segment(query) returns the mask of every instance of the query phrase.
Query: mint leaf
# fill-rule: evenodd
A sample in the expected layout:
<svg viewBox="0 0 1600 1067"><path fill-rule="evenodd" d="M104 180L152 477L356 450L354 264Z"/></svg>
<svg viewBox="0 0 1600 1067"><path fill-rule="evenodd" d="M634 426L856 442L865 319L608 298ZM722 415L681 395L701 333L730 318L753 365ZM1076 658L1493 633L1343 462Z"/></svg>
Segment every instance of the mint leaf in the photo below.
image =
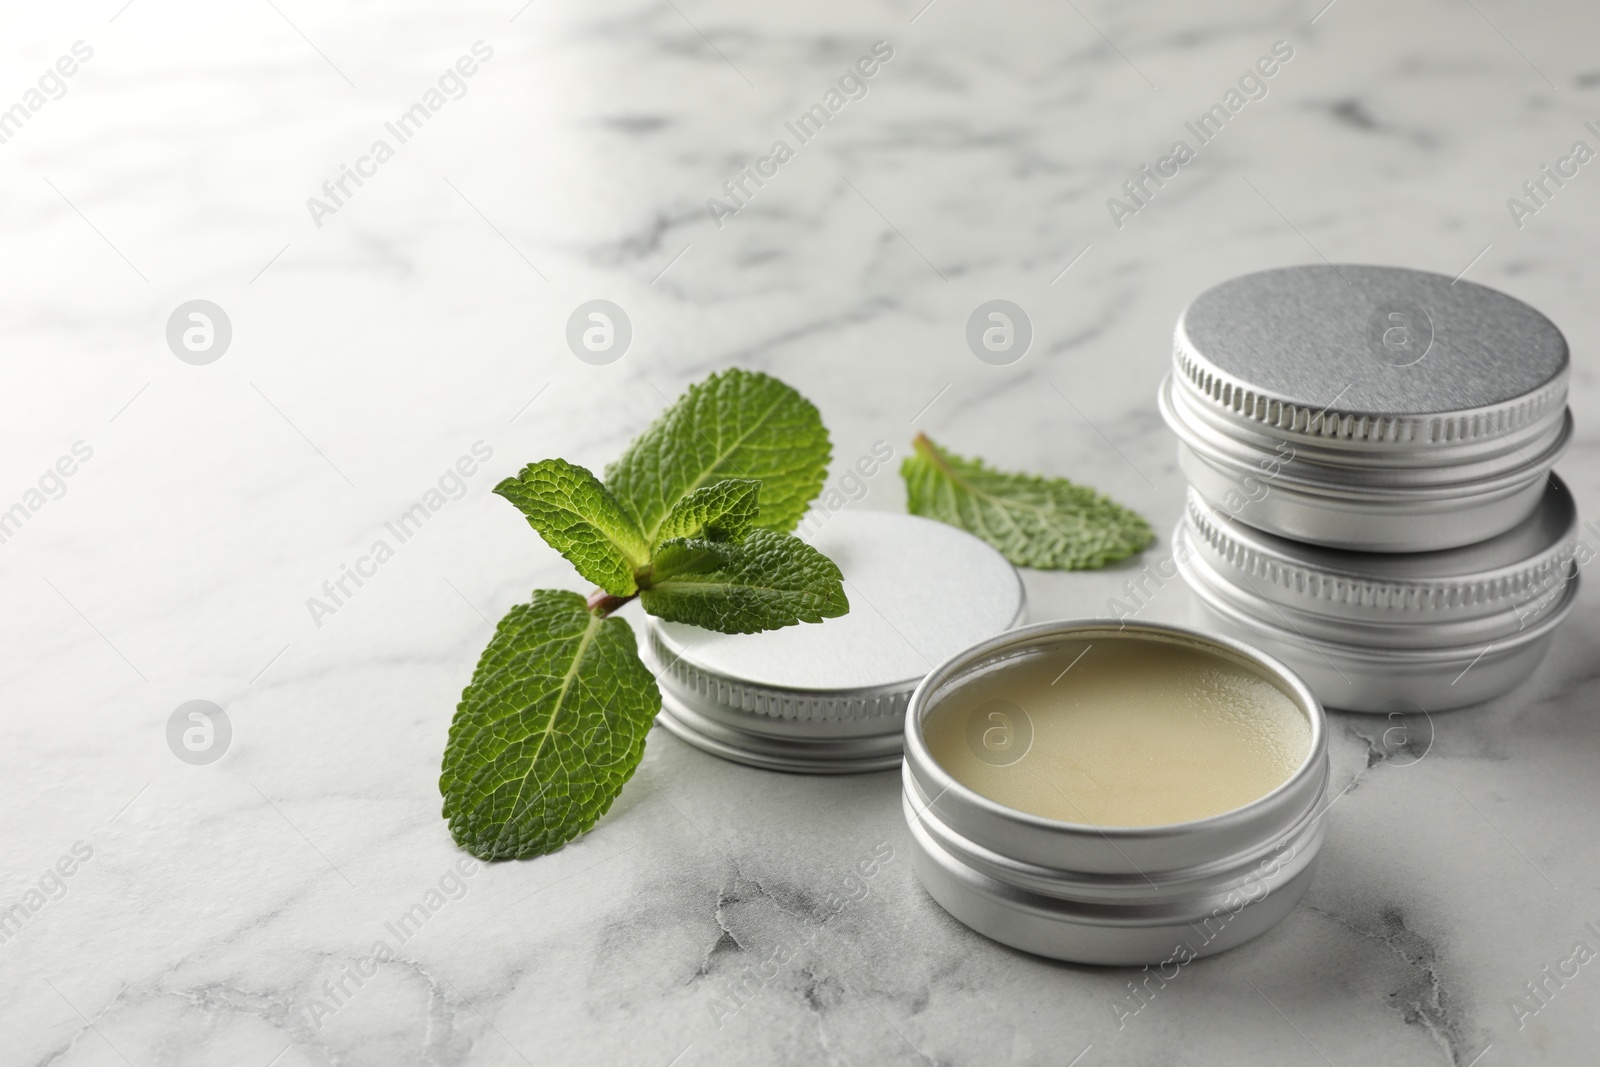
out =
<svg viewBox="0 0 1600 1067"><path fill-rule="evenodd" d="M758 526L784 532L792 530L822 486L831 452L829 439L816 408L791 387L767 375L733 368L692 386L605 470L605 482L651 544L658 542L666 518L682 498L701 488L729 478L755 479L762 483Z"/></svg>
<svg viewBox="0 0 1600 1067"><path fill-rule="evenodd" d="M569 560L583 577L615 595L626 596L637 590L634 571L648 560L648 544L635 523L603 484L590 471L557 458L526 465L516 477L502 480L493 491L513 503L545 541Z"/></svg>
<svg viewBox="0 0 1600 1067"><path fill-rule="evenodd" d="M1154 537L1145 519L1090 489L1063 479L997 471L978 460L956 456L921 434L914 440L914 453L902 463L901 473L908 490L908 511L962 528L985 540L1016 565L1044 569L1088 569L1101 567L1145 549Z"/></svg>
<svg viewBox="0 0 1600 1067"><path fill-rule="evenodd" d="M646 737L661 702L654 678L639 658L634 634L624 619L598 617L587 610L583 596L568 591L537 590L529 603L513 607L500 622L463 694L451 726L440 779L444 816L457 843L480 859L524 858L551 852L591 828L606 811L641 761Z"/></svg>
<svg viewBox="0 0 1600 1067"><path fill-rule="evenodd" d="M751 479L727 479L701 488L679 499L666 516L656 534L652 548L659 548L661 544L671 539L704 537L714 540L739 540L752 528L760 511L759 498L761 482Z"/></svg>
<svg viewBox="0 0 1600 1067"><path fill-rule="evenodd" d="M796 537L759 528L737 543L699 539L679 539L667 542L656 555L639 596L645 611L664 620L691 624L725 633L750 633L840 616L850 610L838 568L829 558Z"/></svg>

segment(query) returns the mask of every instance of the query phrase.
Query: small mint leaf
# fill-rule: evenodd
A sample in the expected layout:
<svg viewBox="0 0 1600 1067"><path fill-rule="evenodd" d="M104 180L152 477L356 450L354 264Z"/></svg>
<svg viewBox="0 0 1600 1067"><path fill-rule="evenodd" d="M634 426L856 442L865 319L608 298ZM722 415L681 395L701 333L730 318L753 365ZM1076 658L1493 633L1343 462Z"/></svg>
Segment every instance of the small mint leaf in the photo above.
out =
<svg viewBox="0 0 1600 1067"><path fill-rule="evenodd" d="M513 503L545 541L569 560L583 577L615 595L628 596L637 590L633 572L648 560L647 540L604 485L590 471L557 458L529 464L515 477L502 480L493 491Z"/></svg>
<svg viewBox="0 0 1600 1067"><path fill-rule="evenodd" d="M528 603L513 607L499 623L456 710L440 775L444 814L456 843L481 859L525 858L552 852L592 827L610 806L642 759L646 735L661 704L654 678L639 658L634 634L625 620L592 615L579 593L539 589Z"/></svg>
<svg viewBox="0 0 1600 1067"><path fill-rule="evenodd" d="M1145 549L1154 535L1144 518L1090 489L1063 479L997 471L978 460L956 456L919 434L914 443L914 453L902 463L901 473L907 487L909 511L967 530L989 543L1014 564L1041 569L1090 569L1105 566Z"/></svg>
<svg viewBox="0 0 1600 1067"><path fill-rule="evenodd" d="M696 490L680 499L665 517L651 547L656 550L667 540L702 537L713 540L739 540L753 527L760 509L759 498L761 482L751 479L727 479Z"/></svg>
<svg viewBox="0 0 1600 1067"><path fill-rule="evenodd" d="M758 527L786 532L792 530L822 486L831 452L829 437L816 408L789 385L764 374L732 368L693 385L605 470L605 481L650 544L659 544L665 520L680 500L699 489L727 479L754 479L762 482Z"/></svg>
<svg viewBox="0 0 1600 1067"><path fill-rule="evenodd" d="M796 537L758 528L739 543L684 538L666 542L656 555L639 598L645 610L656 617L728 633L750 633L840 616L850 610L838 568L829 558Z"/></svg>

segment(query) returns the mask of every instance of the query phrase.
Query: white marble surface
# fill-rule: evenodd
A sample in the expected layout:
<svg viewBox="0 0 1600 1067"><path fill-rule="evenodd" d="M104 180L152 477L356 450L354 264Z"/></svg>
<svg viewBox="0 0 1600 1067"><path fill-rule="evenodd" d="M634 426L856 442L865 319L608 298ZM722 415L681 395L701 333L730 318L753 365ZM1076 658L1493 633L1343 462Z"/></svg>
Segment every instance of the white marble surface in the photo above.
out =
<svg viewBox="0 0 1600 1067"><path fill-rule="evenodd" d="M824 409L840 463L924 429L958 449L1095 483L1171 529L1183 487L1153 401L1175 315L1190 296L1235 272L1323 258L1421 266L1502 287L1548 312L1573 343L1578 437L1562 468L1585 510L1600 515L1596 350L1600 172L1589 165L1519 230L1504 202L1600 117L1593 5L1342 0L1295 3L967 3L797 4L655 3L217 4L9 5L0 108L82 39L94 54L0 149L5 389L0 390L0 509L82 440L93 456L0 547L5 713L0 723L1 908L45 882L52 897L0 946L0 1062L22 1064L970 1064L1593 1063L1600 1034L1600 966L1584 967L1520 1028L1508 1002L1600 921L1596 598L1583 599L1535 680L1493 705L1439 717L1424 759L1383 741L1378 721L1334 717L1335 806L1320 873L1305 903L1268 937L1188 969L1120 1030L1112 1010L1132 973L1051 964L991 945L942 914L911 875L892 772L838 781L767 774L716 761L656 730L640 773L596 831L556 856L480 869L331 1017L311 1020L318 998L460 859L439 817L438 762L454 702L497 615L534 587L576 580L488 487L523 461L554 454L599 467L683 385L728 364L778 372ZM1215 142L1119 231L1104 203L1280 38L1295 55ZM895 57L737 216L715 227L703 203L880 38ZM494 57L346 203L315 227L305 202L481 39ZM343 606L316 626L305 603L480 440L494 458ZM1038 330L1032 352L1009 368L980 364L962 339L973 306L995 296L1023 304ZM600 296L628 310L636 340L613 366L579 363L561 341L572 308ZM180 363L162 337L171 310L194 297L218 302L234 324L231 349L208 367ZM191 698L224 706L235 736L219 763L189 767L166 747L167 717ZM1036 617L1098 612L1133 571L1026 576ZM728 983L787 943L795 959L732 1019L712 1010ZM823 920L847 870L885 841L895 850L864 899ZM884 471L859 507L900 508L898 476ZM45 872L78 843L93 854L56 888ZM1183 591L1167 588L1149 615L1184 618Z"/></svg>

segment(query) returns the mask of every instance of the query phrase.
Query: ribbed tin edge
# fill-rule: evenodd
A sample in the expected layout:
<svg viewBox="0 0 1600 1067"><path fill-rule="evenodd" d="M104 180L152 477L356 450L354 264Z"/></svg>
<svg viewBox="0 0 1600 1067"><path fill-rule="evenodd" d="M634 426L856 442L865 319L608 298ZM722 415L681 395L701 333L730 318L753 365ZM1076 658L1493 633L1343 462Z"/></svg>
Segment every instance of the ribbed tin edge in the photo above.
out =
<svg viewBox="0 0 1600 1067"><path fill-rule="evenodd" d="M1561 570L1573 557L1576 547L1575 520L1568 534L1545 551L1525 561L1514 561L1492 575L1429 579L1394 579L1328 571L1272 553L1245 540L1254 530L1232 535L1224 522L1215 519L1210 508L1191 487L1186 498L1186 527L1213 557L1250 579L1272 585L1307 604L1308 609L1335 613L1344 608L1357 607L1423 615L1503 604L1513 608L1549 588L1551 575ZM1551 474L1551 481L1567 492L1560 480Z"/></svg>
<svg viewBox="0 0 1600 1067"><path fill-rule="evenodd" d="M1463 642L1441 642L1419 647L1400 647L1382 642L1381 638L1365 644L1358 639L1312 638L1283 616L1275 613L1254 613L1233 600L1220 596L1217 589L1196 573L1192 563L1179 565L1179 574L1199 601L1216 615L1249 624L1249 635L1230 635L1241 641L1262 648L1303 674L1303 666L1314 661L1308 656L1267 650L1269 637L1273 646L1297 646L1303 651L1330 655L1344 662L1388 669L1402 668L1419 674L1438 666L1454 664L1458 668L1490 650L1513 651L1546 639L1563 623L1575 605L1582 578L1574 574L1556 594L1542 604L1536 614L1538 621L1494 636ZM1344 705L1324 700L1325 705L1347 710Z"/></svg>
<svg viewBox="0 0 1600 1067"><path fill-rule="evenodd" d="M1399 446L1356 451L1329 446L1327 442L1257 432L1259 428L1225 418L1197 403L1176 373L1168 373L1157 390L1157 405L1163 419L1183 443L1213 464L1241 475L1260 477L1264 472L1280 483L1298 486L1303 492L1341 500L1371 497L1391 501L1444 499L1491 494L1544 475L1570 445L1574 423L1569 407L1562 406L1556 418L1515 435L1434 449Z"/></svg>
<svg viewBox="0 0 1600 1067"><path fill-rule="evenodd" d="M1219 369L1193 348L1185 335L1181 318L1174 339L1174 375L1189 395L1229 419L1255 424L1265 432L1311 438L1355 449L1376 444L1399 445L1411 444L1423 448L1464 445L1514 433L1558 418L1565 407L1571 369L1564 369L1546 384L1522 396L1504 402L1465 411L1407 415L1376 415L1335 408L1337 398L1325 408L1315 408L1276 395Z"/></svg>
<svg viewBox="0 0 1600 1067"><path fill-rule="evenodd" d="M1180 567L1180 573L1195 595L1195 609L1207 628L1261 648L1293 666L1327 707L1352 712L1385 714L1400 711L1445 711L1477 704L1502 696L1527 680L1545 657L1557 629L1571 611L1578 595L1579 578L1575 575L1563 589L1558 602L1541 610L1539 622L1510 634L1466 644L1451 643L1419 648L1394 648L1380 642L1352 644L1326 639L1309 639L1304 632L1246 611L1200 581L1192 563Z"/></svg>
<svg viewBox="0 0 1600 1067"><path fill-rule="evenodd" d="M680 739L715 756L756 768L792 773L835 775L890 770L900 766L904 738L894 722L885 723L890 733L842 738L775 737L742 727L747 724L722 721L698 712L674 698L670 693L665 693L657 722Z"/></svg>
<svg viewBox="0 0 1600 1067"><path fill-rule="evenodd" d="M655 626L648 626L651 653L661 666L661 674L668 684L693 697L733 710L777 718L817 721L889 718L902 715L920 678L914 677L902 682L870 689L844 692L821 690L816 691L785 689L735 681L700 668L669 647Z"/></svg>

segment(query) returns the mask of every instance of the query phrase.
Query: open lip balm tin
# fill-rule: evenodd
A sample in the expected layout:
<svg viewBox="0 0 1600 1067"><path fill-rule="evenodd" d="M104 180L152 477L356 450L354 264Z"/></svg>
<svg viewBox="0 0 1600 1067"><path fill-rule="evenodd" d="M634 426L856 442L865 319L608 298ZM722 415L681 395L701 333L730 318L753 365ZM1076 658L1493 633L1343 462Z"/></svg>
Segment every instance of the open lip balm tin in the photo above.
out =
<svg viewBox="0 0 1600 1067"><path fill-rule="evenodd" d="M1394 554L1340 551L1278 538L1230 520L1191 488L1185 514L1174 533L1174 562L1195 596L1199 618L1208 626L1280 657L1299 671L1328 708L1369 712L1435 711L1466 706L1504 694L1528 677L1543 659L1557 626L1570 613L1578 593L1577 514L1571 493L1552 473L1532 514L1507 532L1476 544L1434 552Z"/></svg>
<svg viewBox="0 0 1600 1067"><path fill-rule="evenodd" d="M910 696L927 671L955 651L1017 625L1026 609L1021 575L998 551L965 531L930 519L895 513L845 510L831 514L820 529L804 538L840 567L851 611L840 617L760 633L731 635L650 618L646 626L646 659L655 666L662 697L661 725L693 746L727 759L764 769L825 774L894 769L901 761L904 716Z"/></svg>
<svg viewBox="0 0 1600 1067"><path fill-rule="evenodd" d="M946 660L921 682L907 712L902 804L911 834L913 867L930 895L949 913L986 937L1031 953L1075 962L1114 965L1180 963L1231 948L1264 932L1288 914L1309 886L1323 837L1322 813L1328 778L1324 714L1315 696L1286 666L1246 645L1182 627L1077 619L1027 626L985 641ZM1160 825L1100 826L1045 818L995 801L959 781L932 755L927 730L929 717L953 688L1011 662L1082 642L1126 641L1193 650L1223 658L1274 685L1306 720L1310 734L1305 757L1280 785L1241 806L1197 820Z"/></svg>
<svg viewBox="0 0 1600 1067"><path fill-rule="evenodd" d="M1362 551L1409 552L1449 548L1490 538L1516 525L1538 505L1546 476L1573 432L1567 406L1570 354L1561 332L1537 310L1497 290L1427 272L1377 266L1319 265L1274 269L1237 277L1203 292L1181 315L1175 333L1173 369L1158 393L1162 415L1180 439L1179 462L1190 483L1208 502L1269 533L1307 542Z"/></svg>

